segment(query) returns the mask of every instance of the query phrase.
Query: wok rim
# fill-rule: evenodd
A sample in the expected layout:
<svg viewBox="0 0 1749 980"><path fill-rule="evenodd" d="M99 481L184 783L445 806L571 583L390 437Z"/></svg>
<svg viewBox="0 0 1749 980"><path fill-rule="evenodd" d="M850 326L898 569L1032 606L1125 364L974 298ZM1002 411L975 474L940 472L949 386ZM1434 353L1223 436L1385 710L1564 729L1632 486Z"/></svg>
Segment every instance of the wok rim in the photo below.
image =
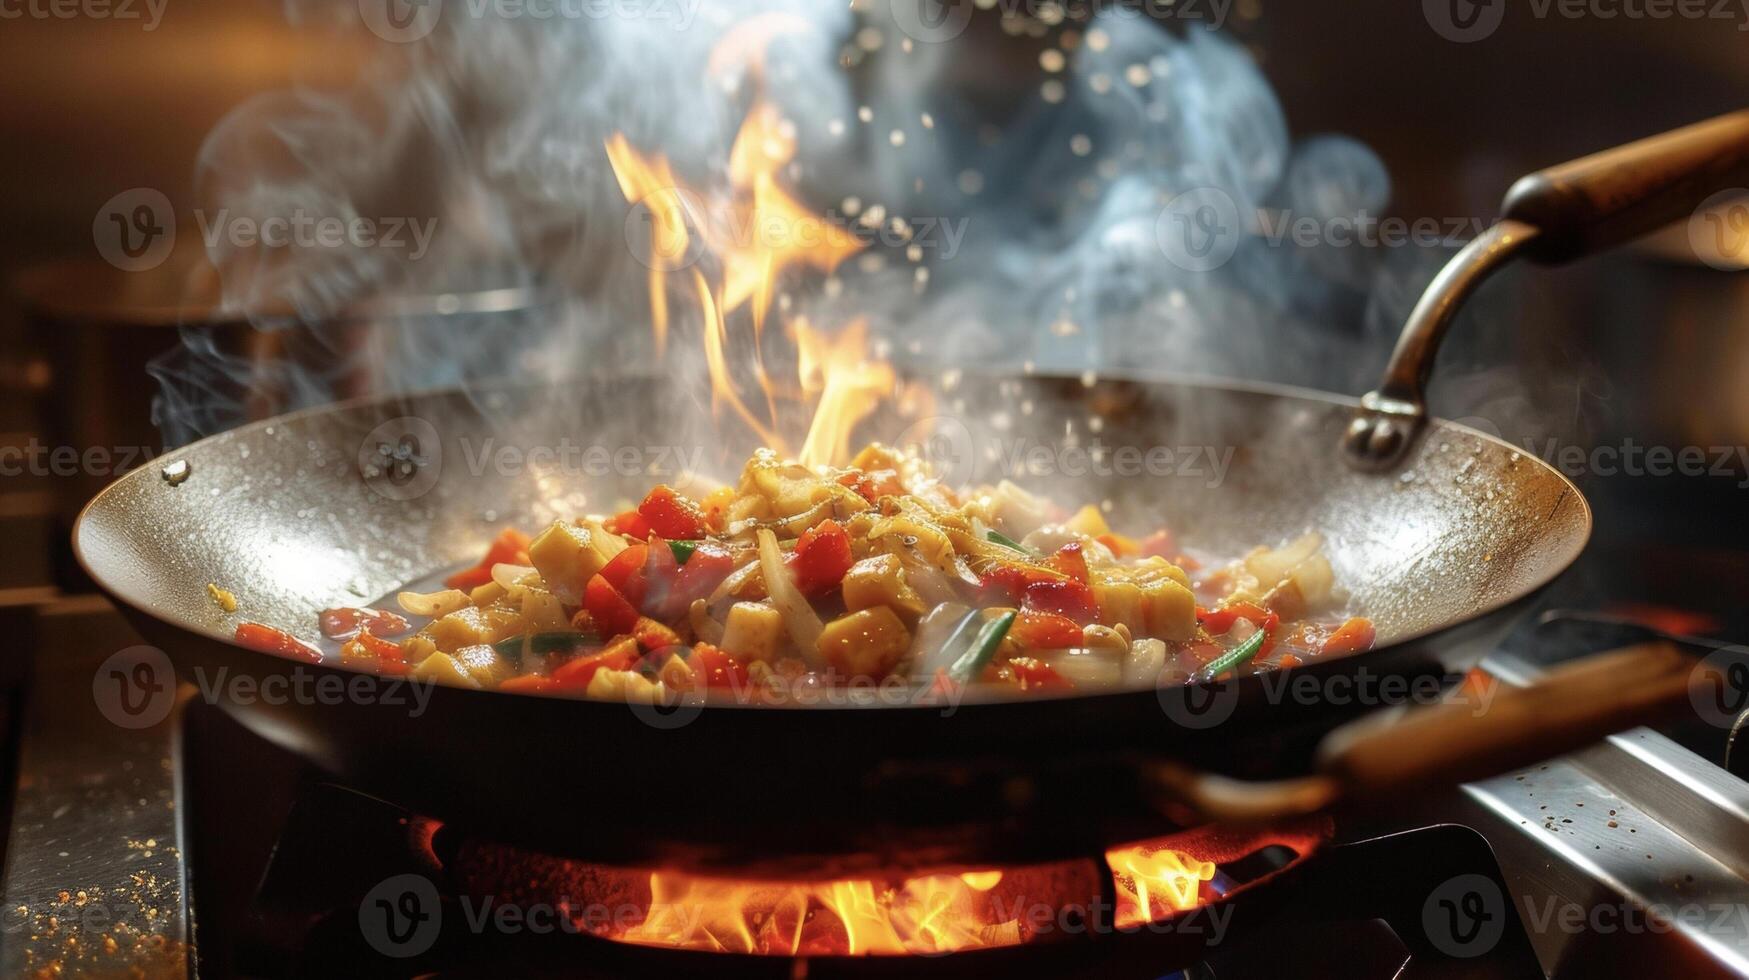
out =
<svg viewBox="0 0 1749 980"><path fill-rule="evenodd" d="M345 676L392 677L327 659L313 664L241 646L232 637L165 617L115 590L87 557L83 537L91 514L136 482L147 481L176 457L224 440L246 437L269 428L319 416L341 414L364 407L435 397L473 399L486 391L549 388L548 384L508 381L497 383L427 388L390 395L368 395L292 411L215 433L164 454L109 483L81 507L70 534L73 554L80 568L110 600L180 632L224 645L232 652L267 658L270 662L317 670L333 670ZM1414 438L1426 439L1436 430L1458 432L1518 455L1555 480L1578 506L1580 527L1570 551L1524 589L1477 606L1466 616L1394 638L1390 643L1329 661L1321 660L1274 670L1269 673L1314 672L1331 664L1378 659L1491 616L1536 594L1571 568L1589 544L1596 523L1590 500L1568 476L1539 456L1498 437L1457 422L1429 415ZM1098 375L1099 381L1221 390L1358 409L1362 405L1357 397L1297 385L1178 372L1141 370ZM1035 694L1024 697L972 697L969 686L955 705L955 710L1060 701L1095 703L1101 699L1131 697L1137 694L1254 683L1260 675L1247 675L1227 681L1208 680L1171 688L1139 688L1084 694ZM884 712L940 712L939 704L793 704L718 703L707 698L702 707L718 711L741 710L805 712L879 711ZM504 696L622 706L625 702L537 692L516 692L433 684L460 694ZM1021 375L1029 380L1083 383L1079 375L1040 371ZM1016 377L1012 370L964 368L961 375L997 380ZM1399 464L1377 475L1382 479L1397 471Z"/></svg>

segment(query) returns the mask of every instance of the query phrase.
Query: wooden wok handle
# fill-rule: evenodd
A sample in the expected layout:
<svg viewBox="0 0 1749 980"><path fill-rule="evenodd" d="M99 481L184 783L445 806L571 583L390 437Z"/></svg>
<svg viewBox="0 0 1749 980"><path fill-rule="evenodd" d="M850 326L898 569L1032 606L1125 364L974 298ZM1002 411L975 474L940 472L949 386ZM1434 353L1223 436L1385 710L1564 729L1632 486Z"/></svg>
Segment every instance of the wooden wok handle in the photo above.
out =
<svg viewBox="0 0 1749 980"><path fill-rule="evenodd" d="M1740 111L1543 170L1520 179L1505 196L1502 216L1535 227L1539 233L1525 251L1526 257L1541 263L1560 263L1600 252L1655 231L1690 215L1710 196L1729 189L1749 187L1749 111Z"/></svg>
<svg viewBox="0 0 1749 980"><path fill-rule="evenodd" d="M1343 439L1343 455L1358 468L1377 471L1392 469L1403 457L1425 418L1426 389L1440 344L1463 303L1489 277L1520 254L1542 263L1559 263L1595 253L1656 230L1691 213L1712 194L1749 185L1749 111L1741 111L1547 169L1518 180L1504 200L1501 220L1464 248L1436 276L1408 318L1379 387L1367 394Z"/></svg>
<svg viewBox="0 0 1749 980"><path fill-rule="evenodd" d="M1694 661L1668 642L1659 641L1598 655L1555 669L1526 687L1499 687L1482 695L1409 710L1392 709L1362 718L1330 733L1319 746L1317 775L1261 784L1194 772L1168 762L1149 771L1154 786L1169 801L1189 808L1202 818L1223 821L1269 820L1317 811L1339 800L1385 800L1412 788L1454 784L1489 776L1579 749L1615 732L1657 721L1685 707L1695 676Z"/></svg>

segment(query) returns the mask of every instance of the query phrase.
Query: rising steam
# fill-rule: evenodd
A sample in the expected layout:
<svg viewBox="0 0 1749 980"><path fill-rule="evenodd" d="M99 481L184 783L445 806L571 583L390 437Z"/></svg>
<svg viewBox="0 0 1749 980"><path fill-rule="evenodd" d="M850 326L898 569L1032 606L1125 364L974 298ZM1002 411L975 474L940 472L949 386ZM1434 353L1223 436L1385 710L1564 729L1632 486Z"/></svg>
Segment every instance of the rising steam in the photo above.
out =
<svg viewBox="0 0 1749 980"><path fill-rule="evenodd" d="M505 377L553 377L595 365L627 366L651 361L647 278L604 146L616 135L671 162L679 180L709 196L727 186L730 149L759 81L792 128L797 154L782 178L810 207L868 235L869 247L829 277L807 269L781 285L784 309L827 327L866 317L900 363L1005 365L1063 372L1122 369L1272 378L1357 392L1369 382L1429 261L1386 267L1370 250L1290 247L1248 233L1220 269L1193 272L1168 261L1159 244L1162 209L1184 192L1217 187L1249 222L1259 210L1328 217L1380 212L1390 197L1384 167L1363 145L1333 136L1293 143L1279 103L1244 47L1199 25L1171 30L1131 15L1078 25L1062 71L1002 79L1011 99L996 121L954 70L963 43L909 44L881 3L711 1L685 24L672 17L516 19L476 16L452 3L429 38L403 45L376 43L356 21L357 4L291 3L295 23L365 37L373 59L356 86L345 92L296 91L264 97L238 108L208 138L198 164L206 220L311 215L434 223L427 246L282 248L209 241L226 313L254 325L251 345L221 344L206 326L187 326L184 347L151 366L163 386L155 416L173 445L262 414L364 393L384 394ZM757 16L784 29L758 32L760 76L731 40ZM496 310L494 296L536 303L519 314ZM693 345L671 344L667 357L698 359ZM682 360L667 369L698 377L703 366Z"/></svg>

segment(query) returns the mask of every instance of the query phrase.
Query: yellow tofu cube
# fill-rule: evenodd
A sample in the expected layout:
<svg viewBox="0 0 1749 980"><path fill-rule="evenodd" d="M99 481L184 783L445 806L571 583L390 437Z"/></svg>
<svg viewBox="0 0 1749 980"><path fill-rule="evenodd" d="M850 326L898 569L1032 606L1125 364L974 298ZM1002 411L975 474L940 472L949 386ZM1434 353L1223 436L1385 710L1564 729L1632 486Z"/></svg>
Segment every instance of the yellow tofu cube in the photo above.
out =
<svg viewBox="0 0 1749 980"><path fill-rule="evenodd" d="M481 644L462 647L450 655L456 667L484 688L494 688L504 680L515 674L515 668L492 645Z"/></svg>
<svg viewBox="0 0 1749 980"><path fill-rule="evenodd" d="M1139 630L1141 623L1142 589L1133 582L1122 580L1112 580L1104 583L1097 583L1092 587L1099 612L1100 622L1110 627L1122 623Z"/></svg>
<svg viewBox="0 0 1749 980"><path fill-rule="evenodd" d="M926 610L923 598L906 582L899 557L892 554L882 554L861 560L852 565L843 579L842 592L847 608L854 611L880 606L890 607L905 623L914 625Z"/></svg>
<svg viewBox="0 0 1749 980"><path fill-rule="evenodd" d="M1196 629L1195 598L1191 590L1172 579L1163 579L1143 587L1141 594L1141 623L1129 623L1138 634L1173 641L1184 641L1192 638Z"/></svg>
<svg viewBox="0 0 1749 980"><path fill-rule="evenodd" d="M784 628L780 613L772 607L760 603L738 602L731 607L725 623L721 648L741 662L763 661L770 662L776 658L783 642Z"/></svg>
<svg viewBox="0 0 1749 980"><path fill-rule="evenodd" d="M818 651L828 664L841 674L853 678L881 678L891 671L903 657L910 646L911 635L896 613L883 605L850 613L824 626L817 645Z"/></svg>
<svg viewBox="0 0 1749 980"><path fill-rule="evenodd" d="M596 540L609 536L606 532L586 526L555 522L533 539L529 548L530 561L540 574L551 592L565 602L574 605L580 602L586 582L601 570L616 549L606 542Z"/></svg>
<svg viewBox="0 0 1749 980"><path fill-rule="evenodd" d="M467 646L493 643L507 636L515 623L508 622L504 612L477 607L468 607L440 618L429 625L423 632L440 652L451 653Z"/></svg>
<svg viewBox="0 0 1749 980"><path fill-rule="evenodd" d="M451 657L443 653L433 653L415 665L410 672L411 677L418 680L465 688L479 688L480 684L462 670Z"/></svg>

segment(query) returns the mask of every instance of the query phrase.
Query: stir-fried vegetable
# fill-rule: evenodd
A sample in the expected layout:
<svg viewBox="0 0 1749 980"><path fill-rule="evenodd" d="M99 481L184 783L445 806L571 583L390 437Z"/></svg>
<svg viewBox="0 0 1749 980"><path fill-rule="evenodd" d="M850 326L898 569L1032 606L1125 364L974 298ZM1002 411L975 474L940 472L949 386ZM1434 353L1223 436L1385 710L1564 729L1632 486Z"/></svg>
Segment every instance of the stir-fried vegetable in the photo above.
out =
<svg viewBox="0 0 1749 980"><path fill-rule="evenodd" d="M921 460L879 445L864 448L845 469L802 466L761 450L746 464L738 483L692 496L664 485L614 514L554 522L531 537L509 528L492 538L478 562L445 578L442 591L400 593L401 612L336 607L323 613L319 627L348 663L469 687L653 701L680 691L742 691L787 683L827 687L896 678L919 690L963 684L1005 685L1023 692L1139 687L1276 667L1369 649L1377 634L1367 619L1317 619L1337 603L1333 573L1315 533L1223 563L1197 561L1162 527L1132 538L1112 529L1098 506L1070 511L1007 482L959 493L938 483ZM316 649L281 631L244 623L237 642L285 656L316 660Z"/></svg>

